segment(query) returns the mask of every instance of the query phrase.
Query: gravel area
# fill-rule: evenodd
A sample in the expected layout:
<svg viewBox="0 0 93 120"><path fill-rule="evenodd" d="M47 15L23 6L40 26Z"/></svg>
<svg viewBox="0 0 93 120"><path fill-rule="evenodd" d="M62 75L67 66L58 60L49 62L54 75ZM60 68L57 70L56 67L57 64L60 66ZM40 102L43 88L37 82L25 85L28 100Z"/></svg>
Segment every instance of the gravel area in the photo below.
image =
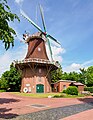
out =
<svg viewBox="0 0 93 120"><path fill-rule="evenodd" d="M90 103L79 104L73 105L62 107L54 108L46 110L40 111L41 112L36 112L24 115L21 115L15 118L11 118L14 120L58 120L64 118L68 116L73 115L77 113L79 113L83 111L90 110L88 109L93 109L93 103L92 102Z"/></svg>

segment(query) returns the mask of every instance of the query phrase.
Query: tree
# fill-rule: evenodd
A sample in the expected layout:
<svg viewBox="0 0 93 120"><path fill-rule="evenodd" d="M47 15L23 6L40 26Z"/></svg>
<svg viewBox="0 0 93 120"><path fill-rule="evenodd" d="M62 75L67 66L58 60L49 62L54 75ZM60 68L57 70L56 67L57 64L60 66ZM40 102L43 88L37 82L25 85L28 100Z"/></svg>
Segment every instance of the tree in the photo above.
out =
<svg viewBox="0 0 93 120"><path fill-rule="evenodd" d="M58 81L59 80L63 79L62 78L62 71L63 73L61 65L59 64L60 67L58 69L51 72L51 78L53 83Z"/></svg>
<svg viewBox="0 0 93 120"><path fill-rule="evenodd" d="M14 35L16 35L16 32L9 26L9 22L11 22L12 21L13 23L16 18L19 22L20 21L18 16L17 15L12 13L9 6L7 4L7 0L0 0L0 40L2 40L5 45L5 49L7 50L10 46L10 45L14 46Z"/></svg>
<svg viewBox="0 0 93 120"><path fill-rule="evenodd" d="M79 74L77 72L73 71L74 72L70 72L69 75L69 79L73 81L77 81L78 83L79 78Z"/></svg>
<svg viewBox="0 0 93 120"><path fill-rule="evenodd" d="M91 67L88 67L86 75L87 85L88 86L93 86L93 66L89 66Z"/></svg>
<svg viewBox="0 0 93 120"><path fill-rule="evenodd" d="M75 72L72 72L68 73L64 72L62 75L62 79L65 80L67 80L78 81L79 77L79 74Z"/></svg>
<svg viewBox="0 0 93 120"><path fill-rule="evenodd" d="M89 66L91 67L87 67L89 68L87 69L82 68L84 69L80 69L80 77L79 81L88 86L93 86L93 66Z"/></svg>
<svg viewBox="0 0 93 120"><path fill-rule="evenodd" d="M4 74L2 76L0 82L1 80L0 85L1 83L1 88L7 90L9 87L8 81L8 77L9 71L8 71L4 72Z"/></svg>
<svg viewBox="0 0 93 120"><path fill-rule="evenodd" d="M65 80L70 80L69 77L69 73L64 72L63 74L62 72L62 79Z"/></svg>
<svg viewBox="0 0 93 120"><path fill-rule="evenodd" d="M87 80L87 75L86 77L87 73L87 69L86 71L83 67L82 69L80 68L79 81L80 82L84 84L86 84Z"/></svg>
<svg viewBox="0 0 93 120"><path fill-rule="evenodd" d="M20 90L21 82L21 74L15 67L14 68L12 64L10 67L10 70L3 73L1 77L1 87L2 89L6 89L6 90L10 89L10 91L19 91Z"/></svg>

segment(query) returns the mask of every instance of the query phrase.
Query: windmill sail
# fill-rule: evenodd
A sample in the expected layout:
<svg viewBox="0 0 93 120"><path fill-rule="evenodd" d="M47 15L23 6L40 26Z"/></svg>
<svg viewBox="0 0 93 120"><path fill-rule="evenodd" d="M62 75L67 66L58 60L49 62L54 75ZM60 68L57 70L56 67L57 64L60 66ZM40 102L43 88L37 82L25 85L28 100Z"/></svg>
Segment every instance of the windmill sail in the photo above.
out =
<svg viewBox="0 0 93 120"><path fill-rule="evenodd" d="M41 5L39 5L40 9L41 16L43 25L44 31L46 34L46 36L47 40L45 44L46 48L46 50L48 57L50 61L53 61L52 52L52 51L49 39L47 37L46 29L45 22L44 18L43 9Z"/></svg>
<svg viewBox="0 0 93 120"><path fill-rule="evenodd" d="M53 36L49 35L46 36L53 40L60 45L60 44Z"/></svg>
<svg viewBox="0 0 93 120"><path fill-rule="evenodd" d="M47 35L46 28L44 18L44 17L41 5L40 6L40 12L41 16L44 29L44 33L42 30L38 25L31 20L23 10L20 10L21 15L29 22L36 28L45 36L46 40L45 44L46 48L46 50L48 57L50 61L53 61L52 52L52 51L49 39L47 38L49 38L59 44L60 44L55 38L48 34Z"/></svg>
<svg viewBox="0 0 93 120"><path fill-rule="evenodd" d="M38 5L40 6L40 10L42 21L44 29L45 34L46 32L46 27L44 18L43 9L41 6L42 5Z"/></svg>
<svg viewBox="0 0 93 120"><path fill-rule="evenodd" d="M31 20L23 10L20 10L21 15L26 19L35 27L41 32L43 32L41 28Z"/></svg>

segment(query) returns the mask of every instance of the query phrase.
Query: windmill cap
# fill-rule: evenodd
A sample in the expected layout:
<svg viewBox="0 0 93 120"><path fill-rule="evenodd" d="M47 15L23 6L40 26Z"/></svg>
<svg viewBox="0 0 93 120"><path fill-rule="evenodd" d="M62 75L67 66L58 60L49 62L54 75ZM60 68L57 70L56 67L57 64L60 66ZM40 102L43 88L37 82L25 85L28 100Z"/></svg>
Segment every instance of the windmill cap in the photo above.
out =
<svg viewBox="0 0 93 120"><path fill-rule="evenodd" d="M37 32L28 37L27 41L26 39L27 44L31 39L36 38L42 38L42 40L44 40L46 39L42 37L42 32Z"/></svg>

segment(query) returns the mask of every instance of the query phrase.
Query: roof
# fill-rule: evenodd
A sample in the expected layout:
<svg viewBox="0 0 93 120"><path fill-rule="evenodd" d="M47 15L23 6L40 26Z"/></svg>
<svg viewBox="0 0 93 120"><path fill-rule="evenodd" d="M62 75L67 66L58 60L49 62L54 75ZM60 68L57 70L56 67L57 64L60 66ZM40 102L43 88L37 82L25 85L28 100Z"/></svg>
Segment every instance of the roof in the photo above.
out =
<svg viewBox="0 0 93 120"><path fill-rule="evenodd" d="M75 83L71 83L74 85L79 86L83 86L84 84L77 82Z"/></svg>
<svg viewBox="0 0 93 120"><path fill-rule="evenodd" d="M66 82L75 83L77 81L65 80L60 80L55 83L62 82Z"/></svg>
<svg viewBox="0 0 93 120"><path fill-rule="evenodd" d="M73 83L77 81L65 80L59 80L59 82L72 82L70 83L74 82Z"/></svg>
<svg viewBox="0 0 93 120"><path fill-rule="evenodd" d="M85 85L79 82L68 80L60 80L55 83L62 82L68 82L72 84L73 85L77 86L81 86Z"/></svg>
<svg viewBox="0 0 93 120"><path fill-rule="evenodd" d="M28 43L31 39L38 38L43 38L41 39L46 41L46 37L40 32L37 32L33 34L27 38L26 43Z"/></svg>

